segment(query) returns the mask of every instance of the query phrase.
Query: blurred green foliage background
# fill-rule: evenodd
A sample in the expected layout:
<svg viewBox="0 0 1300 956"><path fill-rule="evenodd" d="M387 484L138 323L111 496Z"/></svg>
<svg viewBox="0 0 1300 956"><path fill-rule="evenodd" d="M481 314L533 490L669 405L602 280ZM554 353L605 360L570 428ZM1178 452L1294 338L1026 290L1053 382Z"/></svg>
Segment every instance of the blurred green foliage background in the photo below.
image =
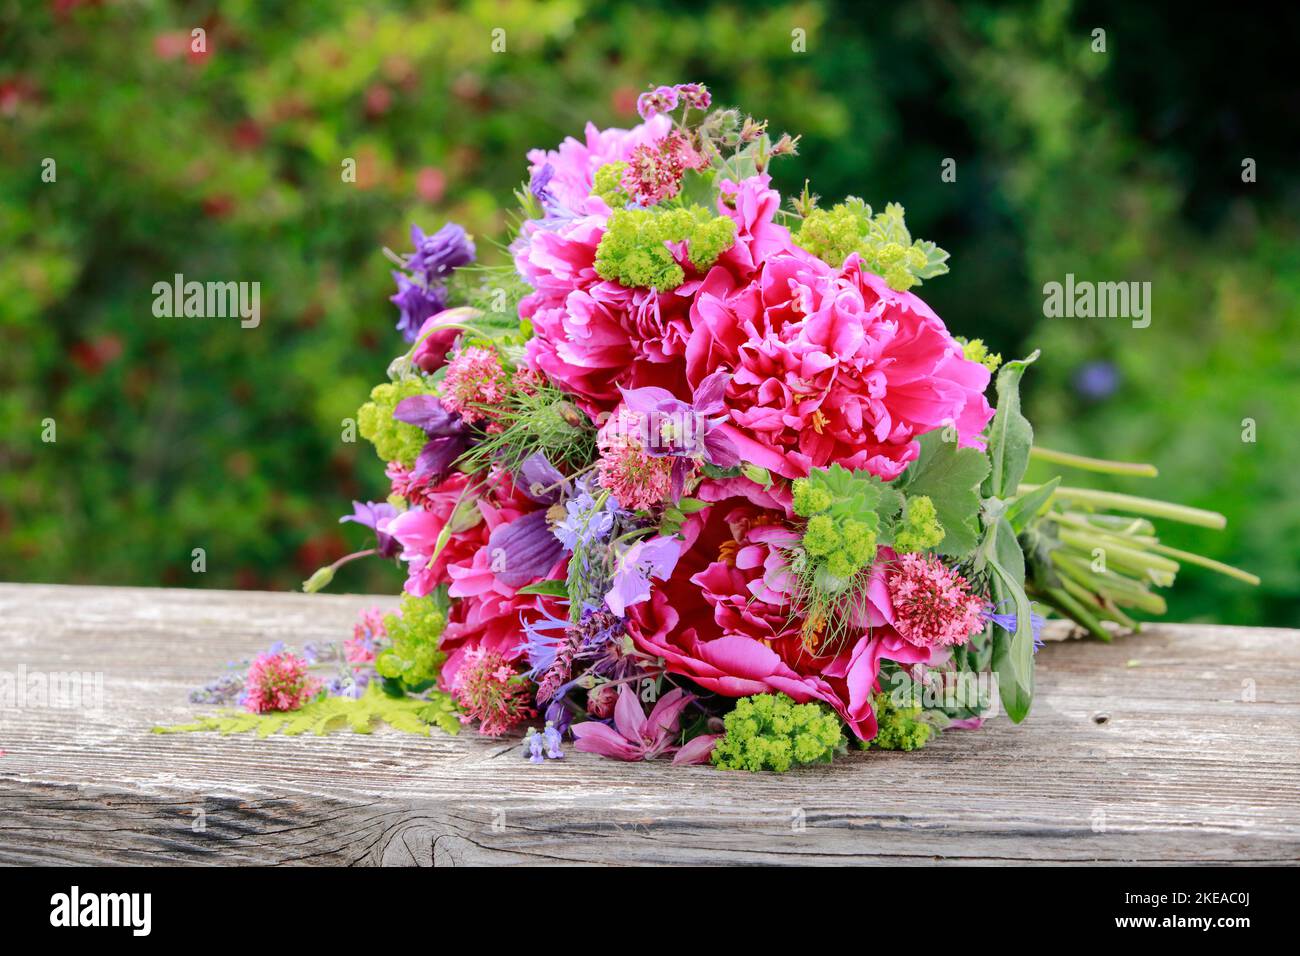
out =
<svg viewBox="0 0 1300 956"><path fill-rule="evenodd" d="M366 539L364 529L335 523L351 499L384 495L383 469L366 445L341 441L342 427L401 346L383 245L404 249L412 220L430 230L453 218L476 234L482 258L501 261L488 239L502 234L529 147L553 145L585 124L630 125L635 95L649 83L703 80L716 95L803 137L800 157L775 169L782 191L797 191L806 176L821 197L903 202L914 231L951 251L953 272L921 290L956 333L983 337L1006 357L1044 348L1025 385L1042 442L1059 449L1157 463L1159 481L1071 478L1075 482L1161 496L1227 513L1224 534L1165 525L1165 540L1257 571L1265 580L1257 591L1189 569L1171 597L1171 616L1247 624L1300 624L1300 244L1294 131L1300 103L1290 43L1300 32L1295 12L1207 21L1129 3L914 3L873 6L830 0L704 4L541 2L185 2L0 0L0 579L284 590ZM262 325L243 330L236 319L155 319L151 287L178 272L190 279L261 282ZM1042 285L1069 274L1093 281L1151 281L1154 321L1143 330L1122 319L1044 319ZM395 591L401 572L378 563L347 567L335 589ZM206 549L207 572L191 571L193 548ZM193 28L205 30L206 53L191 51ZM1257 182L1242 182L1244 158L1256 160ZM956 182L940 181L945 158L956 160ZM339 175L346 158L358 163L355 184ZM505 30L506 52L491 52L495 29ZM54 419L57 442L42 442L44 420ZM1105 29L1106 52L1094 52L1093 29ZM56 161L56 181L42 181L45 159ZM1255 442L1242 440L1245 418L1255 421Z"/></svg>

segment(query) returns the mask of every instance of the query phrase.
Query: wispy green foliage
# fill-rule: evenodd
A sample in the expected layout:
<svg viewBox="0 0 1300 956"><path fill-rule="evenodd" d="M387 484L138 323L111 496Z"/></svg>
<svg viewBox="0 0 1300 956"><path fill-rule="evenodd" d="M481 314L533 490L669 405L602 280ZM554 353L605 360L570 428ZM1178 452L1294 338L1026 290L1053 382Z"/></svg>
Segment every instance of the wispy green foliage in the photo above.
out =
<svg viewBox="0 0 1300 956"><path fill-rule="evenodd" d="M836 754L845 752L846 746L839 719L827 706L817 703L797 704L785 694L762 694L738 699L734 708L724 718L725 735L716 743L711 760L719 769L784 772L793 766L831 762Z"/></svg>
<svg viewBox="0 0 1300 956"><path fill-rule="evenodd" d="M840 266L851 253L858 253L866 269L883 277L891 288L902 291L949 271L946 261L950 255L932 242L912 238L905 224L904 207L890 202L883 213L873 214L871 207L858 197L848 197L845 201L827 209L814 209L809 212L794 238L799 245L836 267Z"/></svg>
<svg viewBox="0 0 1300 956"><path fill-rule="evenodd" d="M522 463L534 454L543 454L552 465L571 471L584 467L594 459L596 430L589 417L576 407L564 392L548 385L538 385L530 389L512 389L503 402L492 407L494 422L501 428L486 435L458 460L457 465L470 472L480 472L493 463L510 472L516 471Z"/></svg>
<svg viewBox="0 0 1300 956"><path fill-rule="evenodd" d="M321 735L344 729L363 734L371 733L376 727L386 725L403 732L428 736L432 725L449 734L458 734L460 725L452 699L446 694L434 691L425 699L403 696L390 696L381 689L378 682L373 682L360 698L326 697L314 701L295 711L281 713L255 714L233 710L225 710L187 724L154 727L152 731L159 734L208 731L225 735L254 732L259 738L279 734L291 736L306 733Z"/></svg>

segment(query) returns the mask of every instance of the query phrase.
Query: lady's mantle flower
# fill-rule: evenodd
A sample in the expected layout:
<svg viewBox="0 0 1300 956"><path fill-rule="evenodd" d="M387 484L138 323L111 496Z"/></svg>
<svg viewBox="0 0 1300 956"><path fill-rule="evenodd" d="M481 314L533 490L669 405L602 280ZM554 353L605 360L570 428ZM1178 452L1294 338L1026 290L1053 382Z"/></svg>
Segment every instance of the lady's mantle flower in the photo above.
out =
<svg viewBox="0 0 1300 956"><path fill-rule="evenodd" d="M612 612L620 617L624 615L628 606L649 600L651 592L650 577L667 581L675 568L681 552L681 543L677 538L663 537L638 540L618 556L610 588L605 598L606 604Z"/></svg>
<svg viewBox="0 0 1300 956"><path fill-rule="evenodd" d="M552 721L547 721L545 729L539 733L535 728L530 728L523 742L524 753L532 763L542 763L546 759L561 759L564 755L561 749L561 734Z"/></svg>
<svg viewBox="0 0 1300 956"><path fill-rule="evenodd" d="M260 713L297 710L322 690L320 681L309 674L307 661L286 650L261 653L250 665L246 679L243 705L249 712Z"/></svg>
<svg viewBox="0 0 1300 956"><path fill-rule="evenodd" d="M519 676L503 654L480 646L468 650L464 663L457 671L452 691L458 705L464 710L463 721L478 720L482 734L497 737L519 723L536 715L531 703L528 685Z"/></svg>
<svg viewBox="0 0 1300 956"><path fill-rule="evenodd" d="M673 742L679 730L682 711L694 698L678 687L661 698L647 717L644 713L638 695L625 684L621 684L612 727L597 721L580 722L572 727L576 750L622 760L650 760L677 749Z"/></svg>
<svg viewBox="0 0 1300 956"><path fill-rule="evenodd" d="M917 647L949 646L967 643L971 635L982 630L987 601L973 594L966 578L945 565L936 557L912 553L899 555L886 576L894 613L894 626L900 636Z"/></svg>

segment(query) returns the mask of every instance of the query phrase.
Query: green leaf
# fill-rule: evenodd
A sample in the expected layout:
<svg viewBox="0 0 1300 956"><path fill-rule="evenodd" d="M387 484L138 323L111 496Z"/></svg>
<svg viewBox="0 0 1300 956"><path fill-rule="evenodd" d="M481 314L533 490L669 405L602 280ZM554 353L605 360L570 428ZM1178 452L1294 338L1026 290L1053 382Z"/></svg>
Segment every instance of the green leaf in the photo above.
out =
<svg viewBox="0 0 1300 956"><path fill-rule="evenodd" d="M1016 609L1017 625L1014 634L1008 635L1001 627L993 626L993 667L998 676L1000 697L1012 722L1019 723L1027 716L1032 702L1034 682L1034 652L1032 626L1032 609L1024 589L1024 557L1011 526L1005 518L1001 518L991 531L994 536L992 555L988 557L987 566L991 575L991 589L995 606L1010 600Z"/></svg>
<svg viewBox="0 0 1300 956"><path fill-rule="evenodd" d="M519 588L517 594L540 595L565 598L569 597L566 582L554 580L548 580L539 582Z"/></svg>
<svg viewBox="0 0 1300 956"><path fill-rule="evenodd" d="M1025 369L1037 359L1040 353L1037 349L1027 358L1006 363L999 372L996 381L997 411L992 421L989 442L989 457L992 463L985 495L1009 499L1015 496L1017 488L1026 470L1033 441L1033 428L1020 411L1019 384Z"/></svg>
<svg viewBox="0 0 1300 956"><path fill-rule="evenodd" d="M920 437L921 453L904 474L902 490L906 497L929 496L946 535L936 550L945 555L963 557L971 553L979 543L980 531L978 519L981 502L978 489L989 473L990 463L984 453L974 448L960 448L956 442L943 442L941 431L932 431Z"/></svg>
<svg viewBox="0 0 1300 956"><path fill-rule="evenodd" d="M1039 515L1050 500L1054 491L1061 481L1061 476L1056 476L1048 482L1010 502L1006 511L1006 516L1015 532L1020 533Z"/></svg>
<svg viewBox="0 0 1300 956"><path fill-rule="evenodd" d="M676 503L677 508L685 514L692 514L709 507L711 503L694 498L683 498Z"/></svg>

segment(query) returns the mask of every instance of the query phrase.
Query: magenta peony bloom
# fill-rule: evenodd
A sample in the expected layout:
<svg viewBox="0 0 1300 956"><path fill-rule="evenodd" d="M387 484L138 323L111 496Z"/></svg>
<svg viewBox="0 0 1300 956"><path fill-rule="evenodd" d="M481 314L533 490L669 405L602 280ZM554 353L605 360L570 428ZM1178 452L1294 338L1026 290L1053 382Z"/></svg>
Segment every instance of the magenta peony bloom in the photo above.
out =
<svg viewBox="0 0 1300 956"><path fill-rule="evenodd" d="M650 760L678 749L672 744L680 726L681 713L694 698L678 687L660 698L648 717L644 714L638 695L624 683L619 689L612 726L596 721L579 722L571 728L577 750L621 760Z"/></svg>
<svg viewBox="0 0 1300 956"><path fill-rule="evenodd" d="M699 494L705 500L717 500L718 494L748 488L746 498L724 497L719 503L688 517L682 528L683 551L672 579L657 585L649 600L629 608L627 628L639 650L664 658L668 671L686 676L708 690L731 697L782 691L800 703L816 699L831 705L861 739L873 738L877 721L871 707L882 659L906 663L931 663L943 649L918 646L903 639L894 628L895 615L882 565L873 575L859 635L830 648L807 647L798 620L791 619L780 563L773 549L790 543L781 537L790 533L772 523L774 507L784 514L784 507L752 483L735 479L730 482L702 485Z"/></svg>
<svg viewBox="0 0 1300 956"><path fill-rule="evenodd" d="M789 250L766 258L753 282L739 285L730 271L716 265L705 279L692 311L693 331L687 349L687 380L697 382L720 367L733 372L725 397L731 420L724 428L744 458L789 478L805 476L811 468L837 463L851 469L867 470L887 480L897 477L919 453L916 436L952 424L962 444L982 447L981 433L994 413L983 394L990 378L987 368L969 360L938 317L913 293L892 291L881 278L863 270L855 254L837 271L803 252Z"/></svg>

